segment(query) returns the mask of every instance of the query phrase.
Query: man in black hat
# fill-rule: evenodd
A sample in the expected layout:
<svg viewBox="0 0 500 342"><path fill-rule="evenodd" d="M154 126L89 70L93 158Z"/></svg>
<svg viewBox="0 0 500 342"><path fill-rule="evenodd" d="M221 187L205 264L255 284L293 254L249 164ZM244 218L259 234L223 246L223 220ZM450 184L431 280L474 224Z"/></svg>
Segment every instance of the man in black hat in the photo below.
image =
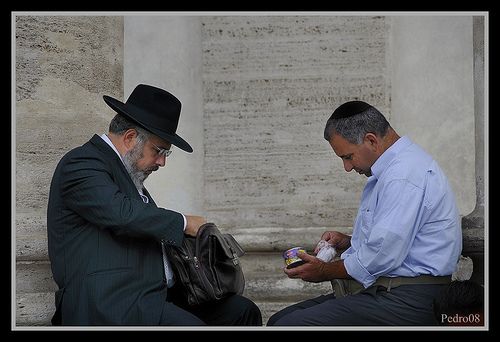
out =
<svg viewBox="0 0 500 342"><path fill-rule="evenodd" d="M152 172L165 165L174 145L187 152L193 152L192 147L176 133L182 105L175 96L164 90L152 86L140 84L135 88L125 103L105 95L103 100L118 113L112 120L107 134L95 135L87 143L68 152L57 165L50 187L47 218L49 256L54 279L59 288L55 295L56 312L52 320L53 325L136 325L171 325L175 326L196 325L262 325L260 310L251 300L239 295L235 295L207 304L190 307L178 293L170 264L164 253L165 245L181 246L184 234L195 236L200 226L206 222L203 217L186 215L157 206L142 183Z"/></svg>
<svg viewBox="0 0 500 342"><path fill-rule="evenodd" d="M337 156L342 159L345 171L349 172L353 170L368 177L363 193L351 236L335 231L324 232L321 238L341 252L340 257L331 261L324 261L312 255L301 253L297 254L305 263L301 266L284 270L288 277L301 279L311 282L332 281L335 293L297 303L278 312L269 319L268 325L372 326L385 325L409 326L414 325L436 325L433 309L433 301L451 280L451 275L456 269L462 246L462 239L459 215L453 192L444 174L434 159L406 136L400 137L376 108L362 101L350 101L338 107L326 123L324 136Z"/></svg>

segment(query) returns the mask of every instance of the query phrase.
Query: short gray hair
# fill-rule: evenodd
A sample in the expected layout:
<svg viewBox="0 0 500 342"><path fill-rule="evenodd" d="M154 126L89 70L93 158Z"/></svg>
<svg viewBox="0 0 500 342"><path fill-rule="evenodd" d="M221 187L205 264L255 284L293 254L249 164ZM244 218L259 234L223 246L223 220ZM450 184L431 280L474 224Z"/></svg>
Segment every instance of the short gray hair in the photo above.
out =
<svg viewBox="0 0 500 342"><path fill-rule="evenodd" d="M334 114L328 119L324 131L324 138L328 141L330 141L333 135L337 134L341 136L349 142L353 144L361 144L365 135L368 133L372 133L384 138L390 125L384 116L377 109L370 105L368 108L357 114L351 116L339 118L334 116Z"/></svg>
<svg viewBox="0 0 500 342"><path fill-rule="evenodd" d="M137 138L140 146L150 138L152 134L135 123L122 115L116 114L114 118L111 121L109 127L109 132L114 134L121 135L125 133L129 129L135 129L138 134Z"/></svg>

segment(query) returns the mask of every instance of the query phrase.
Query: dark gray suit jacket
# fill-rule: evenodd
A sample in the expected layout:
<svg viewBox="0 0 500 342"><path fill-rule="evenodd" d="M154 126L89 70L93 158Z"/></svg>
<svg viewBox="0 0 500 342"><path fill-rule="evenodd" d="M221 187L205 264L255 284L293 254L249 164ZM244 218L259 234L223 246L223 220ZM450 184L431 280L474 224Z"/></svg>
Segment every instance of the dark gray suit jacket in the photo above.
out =
<svg viewBox="0 0 500 342"><path fill-rule="evenodd" d="M62 325L158 325L166 300L167 290L160 242L173 245L180 245L183 238L184 219L180 213L157 207L147 192L150 203L143 202L123 164L111 147L95 134L89 142L68 152L57 165L51 184L47 211L48 250L54 279L60 289L56 293L56 313L54 317L54 325L59 317Z"/></svg>

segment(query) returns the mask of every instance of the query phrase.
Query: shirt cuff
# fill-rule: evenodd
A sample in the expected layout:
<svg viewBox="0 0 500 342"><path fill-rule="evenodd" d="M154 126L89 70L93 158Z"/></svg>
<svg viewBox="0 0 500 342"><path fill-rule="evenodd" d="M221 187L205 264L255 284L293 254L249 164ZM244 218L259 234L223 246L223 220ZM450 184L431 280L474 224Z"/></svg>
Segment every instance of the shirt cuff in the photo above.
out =
<svg viewBox="0 0 500 342"><path fill-rule="evenodd" d="M183 230L185 231L185 230L187 226L187 219L185 215L181 213L182 217L183 215L184 222L184 226Z"/></svg>
<svg viewBox="0 0 500 342"><path fill-rule="evenodd" d="M369 273L360 263L358 259L355 254L353 254L348 256L348 257L344 259L344 266L348 274L353 278L359 282L366 288L372 285L377 279Z"/></svg>

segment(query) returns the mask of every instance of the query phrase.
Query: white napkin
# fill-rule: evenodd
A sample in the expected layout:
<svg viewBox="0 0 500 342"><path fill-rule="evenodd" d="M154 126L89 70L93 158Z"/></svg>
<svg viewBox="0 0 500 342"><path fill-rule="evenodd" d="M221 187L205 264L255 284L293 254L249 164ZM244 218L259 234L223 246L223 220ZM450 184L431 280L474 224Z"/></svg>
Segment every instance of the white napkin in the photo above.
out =
<svg viewBox="0 0 500 342"><path fill-rule="evenodd" d="M336 249L326 241L325 240L321 240L316 247L320 249L319 250L316 256L318 258L325 262L330 262L335 257L336 253Z"/></svg>

